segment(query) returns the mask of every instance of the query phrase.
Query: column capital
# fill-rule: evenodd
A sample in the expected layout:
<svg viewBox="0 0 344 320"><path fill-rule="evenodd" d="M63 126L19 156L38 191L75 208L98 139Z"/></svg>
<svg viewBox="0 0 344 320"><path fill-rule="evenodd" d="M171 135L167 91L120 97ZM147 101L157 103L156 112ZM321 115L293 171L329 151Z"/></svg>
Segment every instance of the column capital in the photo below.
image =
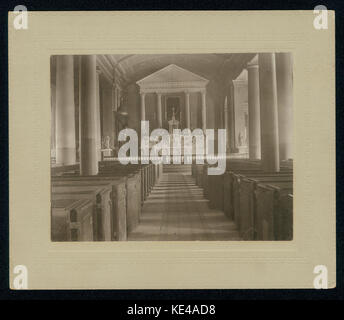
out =
<svg viewBox="0 0 344 320"><path fill-rule="evenodd" d="M160 92L156 92L156 95L159 97L163 96L162 95L162 93Z"/></svg>
<svg viewBox="0 0 344 320"><path fill-rule="evenodd" d="M146 93L147 92L140 92L141 97L145 97Z"/></svg>
<svg viewBox="0 0 344 320"><path fill-rule="evenodd" d="M240 86L244 86L247 85L247 80L239 79L233 79L232 81L233 85L235 88Z"/></svg>
<svg viewBox="0 0 344 320"><path fill-rule="evenodd" d="M248 63L247 64L247 70L250 69L255 68L259 68L259 66L258 62L252 61Z"/></svg>
<svg viewBox="0 0 344 320"><path fill-rule="evenodd" d="M247 69L250 68L258 68L259 66L258 55L255 55L253 59L247 63Z"/></svg>

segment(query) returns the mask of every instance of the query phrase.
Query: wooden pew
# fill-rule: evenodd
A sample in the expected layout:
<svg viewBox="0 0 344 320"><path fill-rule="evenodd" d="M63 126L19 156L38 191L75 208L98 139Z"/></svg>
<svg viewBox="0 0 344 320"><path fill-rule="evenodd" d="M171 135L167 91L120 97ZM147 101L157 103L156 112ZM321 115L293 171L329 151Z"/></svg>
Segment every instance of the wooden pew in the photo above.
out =
<svg viewBox="0 0 344 320"><path fill-rule="evenodd" d="M159 179L162 177L163 173L163 164L161 163L162 164L158 164L159 172Z"/></svg>
<svg viewBox="0 0 344 320"><path fill-rule="evenodd" d="M98 165L99 171L100 172L102 172L108 170L112 170L112 168L120 168L123 170L127 170L140 168L141 166L141 164L133 164L129 163L127 164L123 164L118 160L107 160L103 161L99 161Z"/></svg>
<svg viewBox="0 0 344 320"><path fill-rule="evenodd" d="M118 161L100 161L99 164L99 174L104 175L112 174L111 175L118 174L116 175L123 174L128 174L135 173L139 170L141 173L141 182L142 186L141 187L142 192L141 196L142 202L147 198L156 181L155 172L155 164L133 164L123 165Z"/></svg>
<svg viewBox="0 0 344 320"><path fill-rule="evenodd" d="M126 179L124 178L111 177L89 176L75 176L73 177L70 176L66 177L52 177L51 185L58 186L63 186L70 185L75 186L92 185L97 186L112 185L112 206L113 210L112 215L112 220L113 224L112 229L112 240L125 241L127 238L127 221L126 188Z"/></svg>
<svg viewBox="0 0 344 320"><path fill-rule="evenodd" d="M293 236L293 195L292 197L293 187L291 182L272 182L268 184L258 184L255 192L257 223L257 240L292 240Z"/></svg>
<svg viewBox="0 0 344 320"><path fill-rule="evenodd" d="M138 170L132 173L125 176L126 180L126 187L127 193L126 191L127 201L126 199L127 207L127 231L128 233L135 229L139 222L141 214L141 202L142 204L141 195L141 172ZM112 173L103 173L98 176L117 177L122 176L120 172L116 171Z"/></svg>
<svg viewBox="0 0 344 320"><path fill-rule="evenodd" d="M149 192L155 183L156 178L155 175L155 167L153 164L147 165L134 165L130 164L126 165L122 165L119 161L107 160L99 162L99 176L104 177L126 177L127 200L126 211L127 221L126 225L127 233L131 231L138 225L141 213L141 208L144 199L148 196ZM122 236L118 237L122 239Z"/></svg>
<svg viewBox="0 0 344 320"><path fill-rule="evenodd" d="M245 169L247 170L249 169L253 170L257 169L261 169L261 161L259 160L239 159L227 159L226 164L226 171L233 171Z"/></svg>
<svg viewBox="0 0 344 320"><path fill-rule="evenodd" d="M243 239L252 240L256 239L257 226L260 224L259 218L256 214L255 191L258 183L262 184L266 184L270 182L285 182L292 183L293 178L292 175L278 174L266 174L262 175L258 174L253 174L253 175L242 177L244 176L237 176L238 190L240 191L234 194L240 198L234 200L235 202L235 210L234 214L235 220L239 228L240 233Z"/></svg>
<svg viewBox="0 0 344 320"><path fill-rule="evenodd" d="M94 241L93 220L93 215L94 207L92 201L87 199L52 199L51 204L51 241Z"/></svg>
<svg viewBox="0 0 344 320"><path fill-rule="evenodd" d="M156 181L155 174L155 164L131 164L123 165L118 161L103 161L99 163L99 174L130 174L139 171L145 171L141 175L142 184L143 190L142 195L145 200Z"/></svg>
<svg viewBox="0 0 344 320"><path fill-rule="evenodd" d="M274 177L278 174L274 173L263 172L257 168L256 170L242 170L234 172L228 172L225 177L227 181L224 182L224 186L227 188L226 192L229 192L224 195L224 203L227 203L227 205L224 204L225 212L226 215L235 221L238 226L240 225L239 215L240 209L240 187L241 187L240 183L242 178L251 177L262 177L266 176L270 177ZM290 176L290 172L280 172L279 175Z"/></svg>
<svg viewBox="0 0 344 320"><path fill-rule="evenodd" d="M154 164L150 164L151 176L151 185L150 192L154 186L155 182L155 168Z"/></svg>
<svg viewBox="0 0 344 320"><path fill-rule="evenodd" d="M224 175L209 175L208 178L208 183L209 193L208 191L209 206L210 208L215 209L223 210L224 208Z"/></svg>
<svg viewBox="0 0 344 320"><path fill-rule="evenodd" d="M148 195L151 191L152 185L152 165L150 164L147 165L148 175Z"/></svg>
<svg viewBox="0 0 344 320"><path fill-rule="evenodd" d="M196 179L196 165L197 164L193 163L191 165L191 176Z"/></svg>
<svg viewBox="0 0 344 320"><path fill-rule="evenodd" d="M112 191L110 186L52 186L52 200L63 199L88 199L92 200L95 208L93 216L94 238L99 241L111 241L112 237L112 197L111 193Z"/></svg>
<svg viewBox="0 0 344 320"><path fill-rule="evenodd" d="M152 162L150 165L151 175L150 183L151 181L150 191L152 190L155 184L156 177L155 174L156 173L155 170L155 166Z"/></svg>
<svg viewBox="0 0 344 320"><path fill-rule="evenodd" d="M155 173L155 165L153 164L146 164L148 165L143 165L144 175L145 182L144 186L145 190L145 199L147 198L152 189L155 184L156 180Z"/></svg>
<svg viewBox="0 0 344 320"><path fill-rule="evenodd" d="M205 165L201 164L196 164L195 166L196 178L195 176L196 184L197 186L202 187L203 187L203 166Z"/></svg>
<svg viewBox="0 0 344 320"><path fill-rule="evenodd" d="M143 169L140 170L141 178L141 206L142 206L146 198L145 185L145 170Z"/></svg>
<svg viewBox="0 0 344 320"><path fill-rule="evenodd" d="M233 181L233 174L241 174L246 175L244 174L261 173L265 174L258 165L258 161L254 160L253 165L248 163L236 161L234 167L233 165L224 173L223 180L223 209L225 213L230 219L234 219L234 207L238 205L235 202L234 192L238 192L238 188L237 181ZM289 167L282 167L280 174L284 173L287 174L292 174L293 170Z"/></svg>
<svg viewBox="0 0 344 320"><path fill-rule="evenodd" d="M159 179L159 165L154 165L155 174L154 177L155 175L154 184L155 185Z"/></svg>
<svg viewBox="0 0 344 320"><path fill-rule="evenodd" d="M225 184L225 175L208 175L208 169L209 165L205 164L204 165L200 165L192 164L192 174L195 176L197 185L203 188L204 192L204 196L209 200L209 204L210 208L222 210L226 212L227 216L230 216L229 202L227 196L226 192L228 188ZM226 165L234 169L245 168L251 170L260 170L260 161L258 160L235 159L231 159L226 161Z"/></svg>
<svg viewBox="0 0 344 320"><path fill-rule="evenodd" d="M139 223L141 215L141 176L140 171L136 173L131 175L127 177L127 232L129 233L136 228Z"/></svg>
<svg viewBox="0 0 344 320"><path fill-rule="evenodd" d="M259 165L259 160L253 160L250 164L249 160L243 161L236 160L234 162L235 166L230 166L231 170L227 169L223 176L223 209L226 216L233 220L234 220L234 212L238 205L235 201L238 197L235 198L235 193L239 192L237 181L234 181L234 174L242 174L263 173ZM228 166L228 160L227 163Z"/></svg>
<svg viewBox="0 0 344 320"><path fill-rule="evenodd" d="M148 165L144 165L142 166L143 174L143 184L144 196L144 200L146 200L149 194L149 190L148 177Z"/></svg>
<svg viewBox="0 0 344 320"><path fill-rule="evenodd" d="M142 204L148 194L148 190L149 182L147 181L148 175L146 165L132 164L123 165L117 160L112 160L110 161L103 161L99 162L99 175L106 176L123 176L136 175L140 175L140 179L139 177L141 187L140 188L140 194L139 196L141 204Z"/></svg>
<svg viewBox="0 0 344 320"><path fill-rule="evenodd" d="M227 171L224 173L223 182L223 210L225 214L229 219L234 220L234 213L232 197L232 179L231 172Z"/></svg>
<svg viewBox="0 0 344 320"><path fill-rule="evenodd" d="M203 167L202 179L203 179L202 183L203 187L203 193L204 195L208 200L209 196L209 184L207 171L209 166L206 164L204 164Z"/></svg>
<svg viewBox="0 0 344 320"><path fill-rule="evenodd" d="M207 183L207 191L205 194L209 201L209 207L215 209L224 210L227 216L231 217L230 203L229 202L228 195L229 181L226 181L227 177L226 172L222 175L208 175L207 170L204 170L204 177L203 181L207 181L203 184L206 185ZM255 160L241 159L228 159L226 162L226 166L227 170L235 171L244 168L248 170L260 170L260 161Z"/></svg>
<svg viewBox="0 0 344 320"><path fill-rule="evenodd" d="M141 169L139 172L139 173L141 177L141 186L140 190L141 194L141 206L143 205L144 201L144 195L145 197L144 190L144 171Z"/></svg>
<svg viewBox="0 0 344 320"><path fill-rule="evenodd" d="M51 175L56 175L71 174L75 174L79 172L79 164L75 164L71 165L57 166L52 166L51 169Z"/></svg>

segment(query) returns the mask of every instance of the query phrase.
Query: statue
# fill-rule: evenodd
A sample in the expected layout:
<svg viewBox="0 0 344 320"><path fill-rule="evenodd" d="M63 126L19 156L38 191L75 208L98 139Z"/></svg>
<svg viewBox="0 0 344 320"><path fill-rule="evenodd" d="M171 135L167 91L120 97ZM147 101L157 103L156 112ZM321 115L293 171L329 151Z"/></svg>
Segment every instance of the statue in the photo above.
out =
<svg viewBox="0 0 344 320"><path fill-rule="evenodd" d="M107 136L103 137L102 149L111 149L110 142L111 138L110 140L110 136Z"/></svg>
<svg viewBox="0 0 344 320"><path fill-rule="evenodd" d="M238 137L238 144L239 146L243 146L243 136L240 130Z"/></svg>

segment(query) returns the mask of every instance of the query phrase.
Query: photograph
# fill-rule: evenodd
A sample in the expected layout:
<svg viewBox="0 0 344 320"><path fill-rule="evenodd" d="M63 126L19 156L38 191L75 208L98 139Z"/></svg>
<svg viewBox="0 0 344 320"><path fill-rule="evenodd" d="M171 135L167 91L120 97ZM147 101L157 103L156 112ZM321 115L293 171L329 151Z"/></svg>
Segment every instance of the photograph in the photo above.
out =
<svg viewBox="0 0 344 320"><path fill-rule="evenodd" d="M51 120L51 241L236 241L255 240L284 241L293 239L293 155L292 151L293 121L293 54L288 52L252 53L154 54L53 55L50 60Z"/></svg>
<svg viewBox="0 0 344 320"><path fill-rule="evenodd" d="M215 290L218 298L223 290L332 289L337 287L337 238L339 225L336 219L336 71L335 10L321 6L297 10L105 10L35 11L23 5L8 14L8 60L9 206L8 227L9 285L12 290L150 290L158 299L163 290ZM131 315L140 315L142 304L130 305Z"/></svg>

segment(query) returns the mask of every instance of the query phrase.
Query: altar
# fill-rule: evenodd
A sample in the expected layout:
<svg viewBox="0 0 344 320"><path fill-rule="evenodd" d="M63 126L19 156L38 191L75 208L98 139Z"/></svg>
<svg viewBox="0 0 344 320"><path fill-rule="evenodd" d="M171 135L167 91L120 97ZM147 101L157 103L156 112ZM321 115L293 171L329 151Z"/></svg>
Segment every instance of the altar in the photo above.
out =
<svg viewBox="0 0 344 320"><path fill-rule="evenodd" d="M176 129L190 129L195 126L191 124L191 110L190 95L200 94L200 103L196 107L201 116L201 129L205 132L207 126L206 115L206 87L209 81L201 76L174 64L171 64L147 76L136 82L139 87L140 98L140 111L141 121L148 120L148 113L146 116L146 95L156 94L156 118L149 119L157 122L157 128L167 128L166 124L168 124L168 130L170 134Z"/></svg>

